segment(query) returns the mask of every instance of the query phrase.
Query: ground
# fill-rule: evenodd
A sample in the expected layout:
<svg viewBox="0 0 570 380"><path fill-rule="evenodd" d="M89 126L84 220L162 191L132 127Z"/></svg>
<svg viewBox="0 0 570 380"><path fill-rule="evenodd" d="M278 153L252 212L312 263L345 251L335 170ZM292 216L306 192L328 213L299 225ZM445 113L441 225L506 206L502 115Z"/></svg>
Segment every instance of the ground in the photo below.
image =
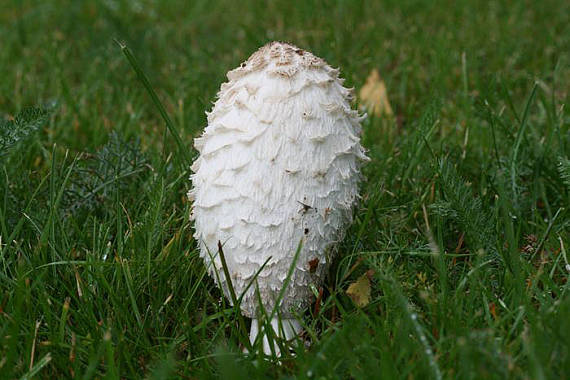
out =
<svg viewBox="0 0 570 380"><path fill-rule="evenodd" d="M570 245L570 141L568 103L570 71L570 3L563 1L432 1L190 1L23 1L4 1L0 15L0 77L0 378L210 378L555 379L570 378L570 310L568 249ZM347 85L360 89L374 68L383 78L394 115L370 116L364 123L363 141L372 160L364 169L363 197L319 301L304 316L307 343L279 361L241 354L249 321L239 318L206 274L191 236L190 205L185 196L189 186L189 163L196 155L191 142L206 124L205 116L225 75L264 43L276 39L292 42L340 68ZM145 73L171 121L168 129L158 108L115 39L126 44Z"/></svg>

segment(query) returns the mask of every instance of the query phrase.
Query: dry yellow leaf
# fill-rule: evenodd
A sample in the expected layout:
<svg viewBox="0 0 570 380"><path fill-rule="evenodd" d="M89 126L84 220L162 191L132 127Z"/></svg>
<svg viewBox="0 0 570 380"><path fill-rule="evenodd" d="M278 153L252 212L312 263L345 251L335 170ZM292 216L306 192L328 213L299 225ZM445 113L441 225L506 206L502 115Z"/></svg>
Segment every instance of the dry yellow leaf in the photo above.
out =
<svg viewBox="0 0 570 380"><path fill-rule="evenodd" d="M385 84L381 78L378 70L374 69L369 75L364 86L361 89L359 94L363 107L368 111L377 116L385 115L388 116L394 115L389 101Z"/></svg>
<svg viewBox="0 0 570 380"><path fill-rule="evenodd" d="M371 286L368 272L361 276L353 283L349 286L346 292L347 294L353 301L358 307L364 307L369 304L370 300L371 292Z"/></svg>

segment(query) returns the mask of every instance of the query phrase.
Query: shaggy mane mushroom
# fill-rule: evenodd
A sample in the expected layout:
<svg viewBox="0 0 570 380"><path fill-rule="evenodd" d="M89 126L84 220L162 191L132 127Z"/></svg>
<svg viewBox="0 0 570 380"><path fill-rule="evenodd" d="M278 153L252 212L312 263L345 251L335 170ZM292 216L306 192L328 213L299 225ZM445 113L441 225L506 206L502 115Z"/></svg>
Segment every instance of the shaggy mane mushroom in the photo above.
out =
<svg viewBox="0 0 570 380"><path fill-rule="evenodd" d="M363 118L350 106L352 91L344 87L338 70L332 68L322 59L305 50L284 42L272 42L262 47L238 67L227 74L228 82L222 84L212 111L206 115L208 123L201 137L195 139L195 146L200 154L193 164L189 197L193 202L194 235L199 244L200 252L209 272L230 302L229 280L238 297L243 296L240 306L242 314L252 319L250 338L252 343L262 335L264 353L279 352L278 346L271 347L260 320L263 310L274 317L267 325L272 326L275 335L289 341L301 331L301 322L295 318L312 302L311 285L320 287L336 252L335 248L352 219L352 210L357 201L361 162L368 159L360 142L361 122ZM218 241L222 244L230 279L226 278L218 250ZM285 284L290 267L293 273L278 305L276 301ZM299 247L298 258L293 261ZM255 276L265 262L263 269Z"/></svg>

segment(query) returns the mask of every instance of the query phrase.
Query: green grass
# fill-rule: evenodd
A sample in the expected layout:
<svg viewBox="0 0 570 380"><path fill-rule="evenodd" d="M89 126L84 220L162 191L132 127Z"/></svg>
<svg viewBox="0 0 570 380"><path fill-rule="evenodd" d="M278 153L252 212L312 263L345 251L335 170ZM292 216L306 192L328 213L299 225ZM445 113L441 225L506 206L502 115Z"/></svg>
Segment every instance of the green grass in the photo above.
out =
<svg viewBox="0 0 570 380"><path fill-rule="evenodd" d="M0 378L243 378L560 379L570 377L570 300L568 280L570 251L570 140L568 104L570 77L570 3L562 1L481 3L473 1L270 1L102 1L98 2L5 0L0 13L0 148ZM297 349L297 357L284 357L280 364L241 354L239 343L243 327L204 269L196 251L185 193L190 185L187 161L195 156L191 142L206 124L205 116L227 71L248 57L259 46L273 39L290 41L317 54L341 70L347 84L359 90L372 68L380 69L396 116L391 120L370 117L365 123L363 142L372 160L364 169L363 199L326 284L320 311L308 310L304 320L311 347ZM125 41L145 71L181 140L182 150L114 39ZM359 310L345 293L348 286L369 269L373 270L371 304Z"/></svg>

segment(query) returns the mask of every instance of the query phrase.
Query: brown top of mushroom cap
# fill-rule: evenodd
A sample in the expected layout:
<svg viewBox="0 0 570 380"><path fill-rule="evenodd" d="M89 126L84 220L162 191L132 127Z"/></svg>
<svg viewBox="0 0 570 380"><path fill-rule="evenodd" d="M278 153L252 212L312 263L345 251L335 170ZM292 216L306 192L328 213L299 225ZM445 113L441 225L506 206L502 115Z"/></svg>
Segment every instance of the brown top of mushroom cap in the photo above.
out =
<svg viewBox="0 0 570 380"><path fill-rule="evenodd" d="M285 77L293 77L301 68L319 68L328 67L327 63L322 59L305 50L299 48L289 43L275 41L265 45L259 49L237 68L229 72L227 76L230 81L235 80L249 73L266 69L269 73ZM329 67L331 71L335 70Z"/></svg>

